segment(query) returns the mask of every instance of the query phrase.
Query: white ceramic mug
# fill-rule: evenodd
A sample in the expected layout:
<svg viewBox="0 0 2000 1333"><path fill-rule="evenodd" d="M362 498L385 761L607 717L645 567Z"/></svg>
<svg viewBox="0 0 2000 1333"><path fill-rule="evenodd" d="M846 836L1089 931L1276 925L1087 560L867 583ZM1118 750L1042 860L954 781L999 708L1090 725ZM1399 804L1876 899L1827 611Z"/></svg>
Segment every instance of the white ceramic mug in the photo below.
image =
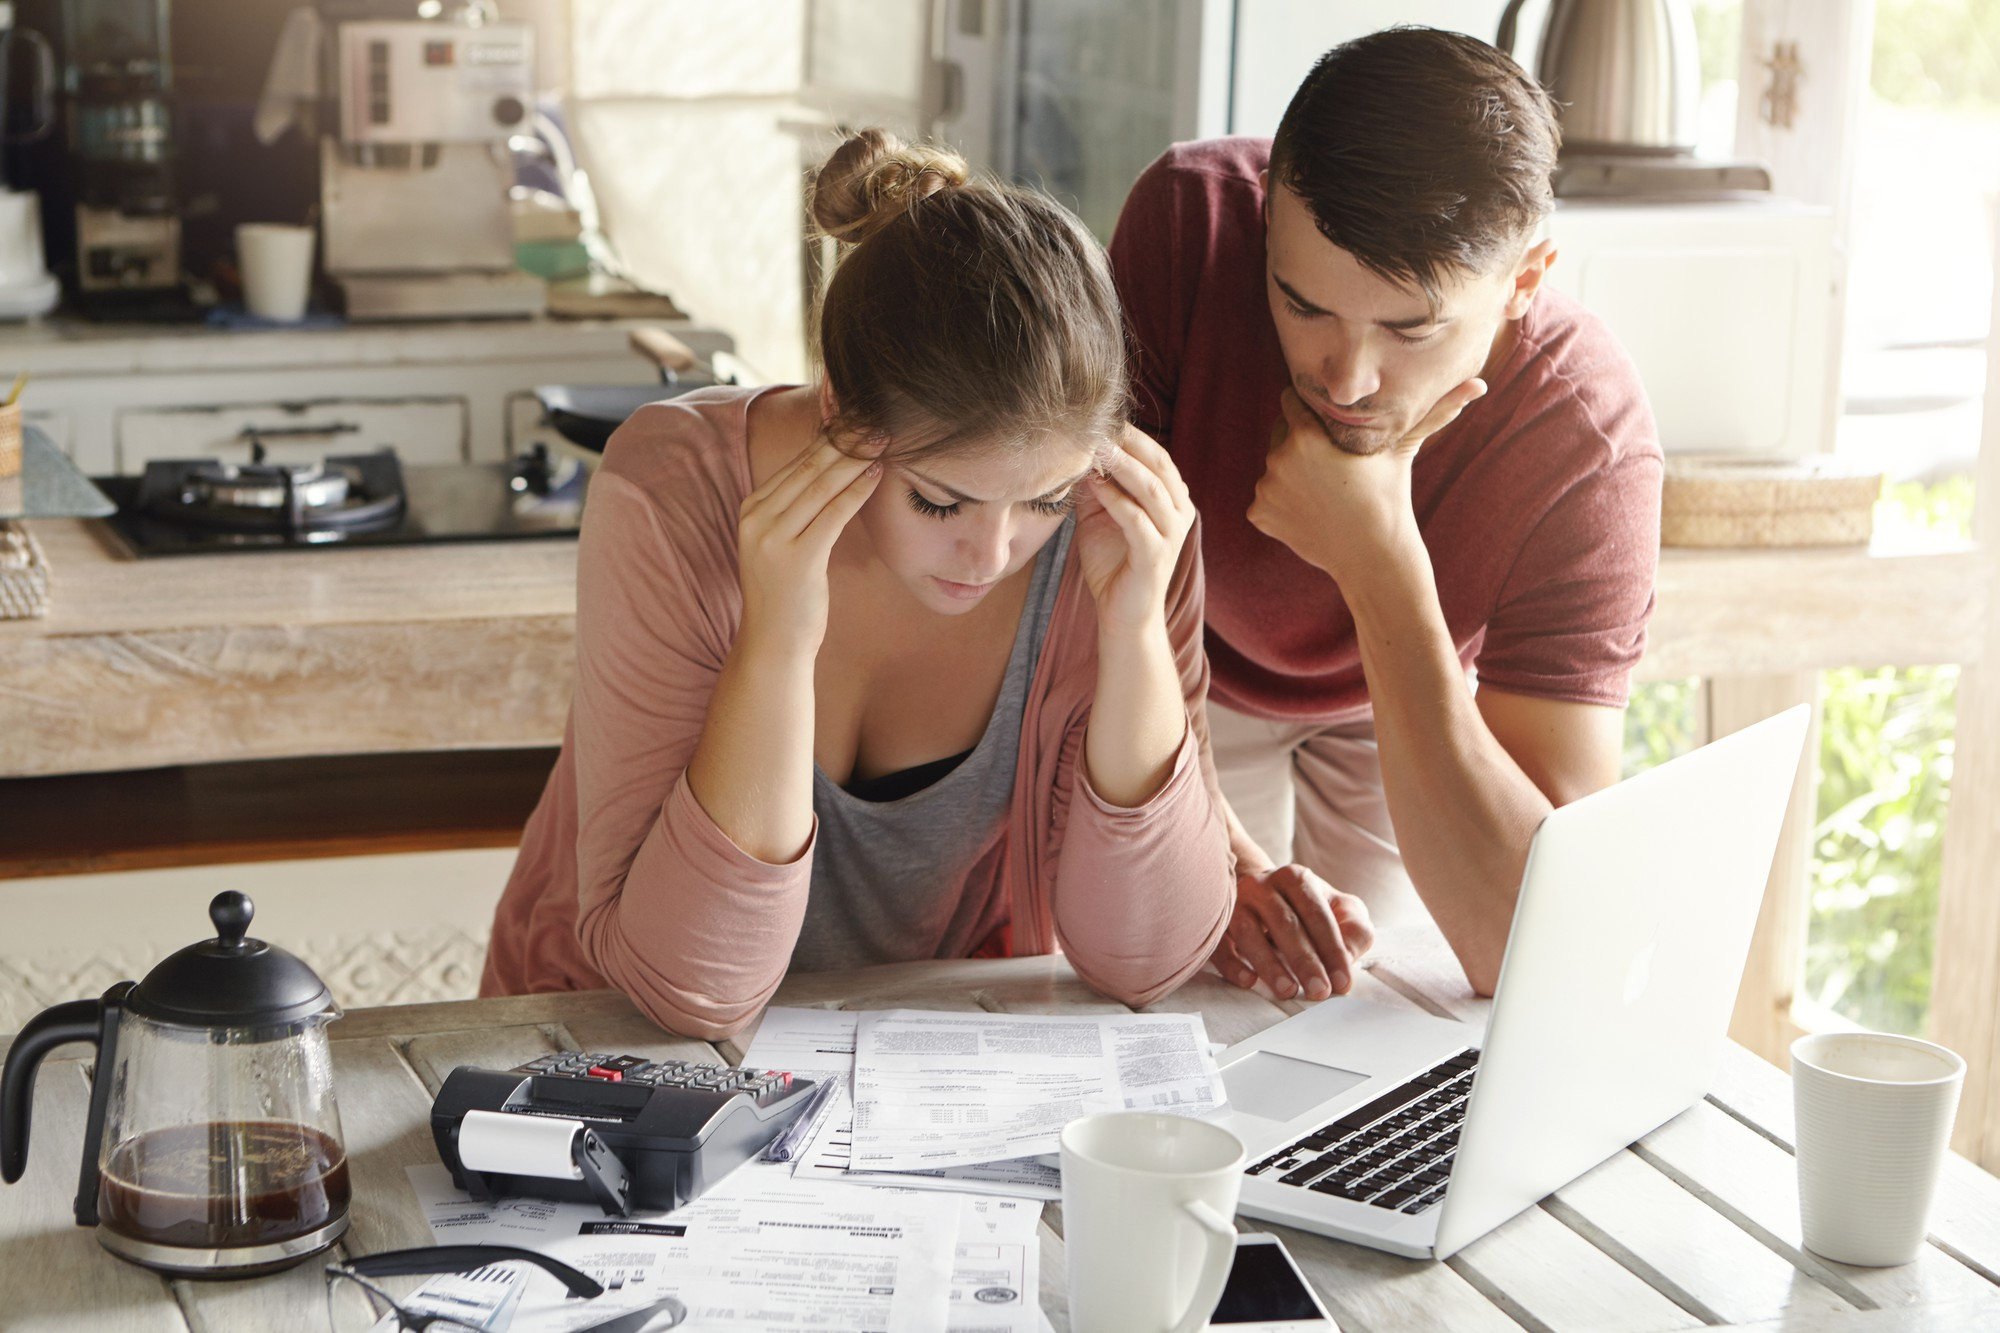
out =
<svg viewBox="0 0 2000 1333"><path fill-rule="evenodd" d="M236 239L247 310L253 315L274 321L297 322L304 317L309 296L315 234L311 227L249 222L236 227Z"/></svg>
<svg viewBox="0 0 2000 1333"><path fill-rule="evenodd" d="M1236 1233L1232 1224L1246 1155L1241 1139L1219 1126L1172 1115L1129 1111L1094 1114L1069 1122L1061 1136L1062 1201L1071 1326L1078 1333L1192 1333L1203 1326L1219 1301L1234 1258Z"/></svg>
<svg viewBox="0 0 2000 1333"><path fill-rule="evenodd" d="M1806 1248L1832 1261L1865 1266L1892 1266L1913 1261L1924 1242L1930 1202L1951 1131L1966 1064L1947 1048L1912 1038L1876 1033L1825 1033L1800 1038L1791 1046L1802 1236Z"/></svg>

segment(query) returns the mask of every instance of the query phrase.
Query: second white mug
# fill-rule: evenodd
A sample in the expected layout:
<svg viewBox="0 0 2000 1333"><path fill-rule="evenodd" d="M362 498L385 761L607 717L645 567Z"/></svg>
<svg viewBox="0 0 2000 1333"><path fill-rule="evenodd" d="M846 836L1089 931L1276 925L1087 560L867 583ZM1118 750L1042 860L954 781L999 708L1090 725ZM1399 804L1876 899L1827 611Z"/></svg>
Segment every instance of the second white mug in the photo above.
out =
<svg viewBox="0 0 2000 1333"><path fill-rule="evenodd" d="M1949 1140L1966 1065L1956 1053L1931 1043L1896 1035L1860 1032L1819 1034L1800 1038L1791 1046L1802 1235L1806 1248L1836 1262L1867 1266L1890 1266L1911 1262L1923 1247L1932 1193Z"/></svg>
<svg viewBox="0 0 2000 1333"><path fill-rule="evenodd" d="M235 232L247 311L253 315L278 322L299 322L306 313L310 292L315 236L312 227L262 223L240 224Z"/></svg>
<svg viewBox="0 0 2000 1333"><path fill-rule="evenodd" d="M1071 1324L1076 1333L1191 1333L1204 1325L1220 1298L1234 1259L1236 1234L1232 1224L1245 1160L1245 1147L1233 1133L1205 1122L1151 1112L1110 1112L1083 1117L1067 1124L1061 1136L1063 1218Z"/></svg>

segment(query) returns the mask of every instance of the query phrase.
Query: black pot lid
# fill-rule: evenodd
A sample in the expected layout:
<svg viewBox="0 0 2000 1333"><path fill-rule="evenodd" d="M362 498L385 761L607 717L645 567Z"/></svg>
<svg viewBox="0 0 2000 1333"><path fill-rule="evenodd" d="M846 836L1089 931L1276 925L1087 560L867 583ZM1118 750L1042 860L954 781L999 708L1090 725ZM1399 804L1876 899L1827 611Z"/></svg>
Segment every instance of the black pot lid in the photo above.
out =
<svg viewBox="0 0 2000 1333"><path fill-rule="evenodd" d="M246 935L254 912L253 900L241 892L227 891L216 895L208 908L218 936L189 946L161 961L132 991L125 1007L137 1015L162 1022L203 1027L254 1027L298 1021L334 1007L329 989L311 967L291 953Z"/></svg>

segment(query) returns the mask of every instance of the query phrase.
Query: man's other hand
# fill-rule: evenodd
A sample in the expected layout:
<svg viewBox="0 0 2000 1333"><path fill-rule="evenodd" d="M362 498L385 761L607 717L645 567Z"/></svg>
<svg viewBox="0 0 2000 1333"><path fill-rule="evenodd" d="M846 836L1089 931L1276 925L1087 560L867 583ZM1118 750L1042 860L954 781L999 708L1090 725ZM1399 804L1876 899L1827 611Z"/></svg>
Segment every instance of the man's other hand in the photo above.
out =
<svg viewBox="0 0 2000 1333"><path fill-rule="evenodd" d="M1229 926L1211 959L1224 977L1238 986L1251 989L1261 978L1279 998L1321 999L1345 993L1351 988L1354 969L1374 943L1374 931L1365 902L1353 895L1336 891L1313 871L1297 864L1261 871L1239 870L1235 908Z"/></svg>

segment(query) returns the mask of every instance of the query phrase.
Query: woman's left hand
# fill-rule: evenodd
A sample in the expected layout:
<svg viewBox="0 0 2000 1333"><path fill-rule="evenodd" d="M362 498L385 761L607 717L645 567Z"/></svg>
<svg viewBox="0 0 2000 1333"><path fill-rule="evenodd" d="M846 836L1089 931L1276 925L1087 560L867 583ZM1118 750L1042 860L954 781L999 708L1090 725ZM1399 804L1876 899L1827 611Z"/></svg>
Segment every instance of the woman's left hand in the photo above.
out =
<svg viewBox="0 0 2000 1333"><path fill-rule="evenodd" d="M1137 428L1126 424L1117 447L1103 469L1084 482L1089 491L1080 508L1077 536L1081 572L1097 604L1100 632L1133 632L1164 621L1166 591L1196 513L1187 487L1165 449Z"/></svg>

